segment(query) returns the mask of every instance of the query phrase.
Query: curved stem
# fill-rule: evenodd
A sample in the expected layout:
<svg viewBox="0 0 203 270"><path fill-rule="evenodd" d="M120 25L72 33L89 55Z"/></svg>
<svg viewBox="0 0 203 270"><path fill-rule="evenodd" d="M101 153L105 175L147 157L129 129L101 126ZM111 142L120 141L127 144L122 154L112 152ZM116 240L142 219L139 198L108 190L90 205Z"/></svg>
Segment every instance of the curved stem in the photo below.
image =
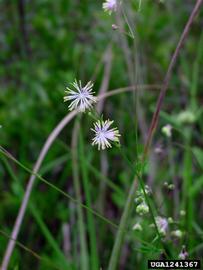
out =
<svg viewBox="0 0 203 270"><path fill-rule="evenodd" d="M201 6L203 0L197 0L196 4L183 31L174 53L172 57L162 86L159 97L157 103L156 109L152 119L147 139L144 149L143 160L143 164L145 162L154 132L158 123L159 115L169 83L175 63L185 40L187 36L193 22ZM135 186L136 176L135 178L129 192L128 198L126 202L117 233L116 238L111 255L108 270L116 270L121 247L123 242L124 232L123 228L125 228L127 224L130 211L130 207L133 202L134 197L135 193ZM145 194L145 190L143 189L143 190ZM152 216L153 218L153 211ZM156 227L156 222L155 225Z"/></svg>
<svg viewBox="0 0 203 270"><path fill-rule="evenodd" d="M65 127L79 112L78 111L74 111L72 112L71 112L61 120L61 121L54 129L50 134L47 139L40 153L36 163L34 166L33 171L34 174L31 175L29 179L21 205L12 230L11 237L9 241L2 261L1 270L7 270L11 255L15 246L15 242L18 236L20 229L25 213L29 200L33 187L36 178L36 174L38 173L42 163L48 151L55 140L60 133ZM114 90L110 91L107 93L98 97L98 100L103 100L101 99L107 98L114 95L130 91L134 91L136 86L129 86L131 87L127 87ZM136 89L156 88L160 88L156 86L158 85L153 86L147 85L141 85L143 86L138 86Z"/></svg>
<svg viewBox="0 0 203 270"><path fill-rule="evenodd" d="M184 43L184 42L188 35L190 29L194 20L198 13L203 2L203 0L197 0L196 4L188 20L182 33L179 41L172 57L166 73L160 93L157 102L156 109L153 115L148 134L147 139L145 146L143 160L145 160L148 151L151 144L152 139L158 123L160 111L163 103L166 92L168 89L169 84L174 66L175 66L177 58Z"/></svg>

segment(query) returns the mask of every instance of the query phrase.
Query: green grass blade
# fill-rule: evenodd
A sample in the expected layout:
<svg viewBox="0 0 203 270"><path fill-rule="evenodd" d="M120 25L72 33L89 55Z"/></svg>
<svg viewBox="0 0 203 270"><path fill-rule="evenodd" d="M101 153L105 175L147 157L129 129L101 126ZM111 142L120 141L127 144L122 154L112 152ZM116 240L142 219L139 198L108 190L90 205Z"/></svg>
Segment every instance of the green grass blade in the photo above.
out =
<svg viewBox="0 0 203 270"><path fill-rule="evenodd" d="M90 246L91 264L91 268L92 270L96 270L99 269L99 260L98 256L97 247L96 230L93 216L91 212L87 212L87 222L88 230L90 241ZM85 159L86 159L84 151L84 145L83 141L82 132L80 132L80 148L79 146L80 152L79 151L80 154L81 162L80 162L82 174L83 183L87 207L91 208L92 203L91 200L91 190L88 173L88 168L86 165Z"/></svg>

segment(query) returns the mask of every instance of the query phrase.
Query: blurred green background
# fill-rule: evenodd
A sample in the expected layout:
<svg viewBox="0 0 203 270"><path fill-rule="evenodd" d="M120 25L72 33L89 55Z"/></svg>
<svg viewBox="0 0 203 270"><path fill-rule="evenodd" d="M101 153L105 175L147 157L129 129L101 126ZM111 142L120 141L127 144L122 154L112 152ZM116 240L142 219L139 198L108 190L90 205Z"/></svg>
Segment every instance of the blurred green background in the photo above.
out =
<svg viewBox="0 0 203 270"><path fill-rule="evenodd" d="M140 9L138 0L127 1L123 5L127 19L122 15L118 18L109 15L102 10L102 1L52 0L0 0L0 125L0 144L25 166L32 168L47 137L60 120L68 113L68 107L63 102L64 88L76 79L82 80L83 84L90 80L94 80L94 91L98 94L105 72L106 61L105 56L109 50L112 57L108 91L134 84L161 85L172 54L195 2L191 0L180 1L172 0L142 0ZM185 244L191 258L202 258L202 249L203 231L202 227L203 209L202 197L203 175L202 105L203 99L202 89L203 85L202 67L203 63L203 12L202 9L194 24L176 65L165 101L145 175L144 181L150 185L158 214L172 218L177 221L170 230L179 229L185 234L181 239L168 238L166 242L175 259L180 252ZM87 223L89 211L83 209L85 234L87 247L85 258L81 256L77 212L76 205L58 192L37 180L31 198L18 239L20 243L33 250L44 259L36 258L29 252L17 245L11 259L10 269L78 269L97 270L96 265L106 270L115 238L116 228L95 216ZM85 205L90 194L91 198L91 206L114 223L118 224L134 174L127 161L116 147L102 154L91 146L91 119L85 114L80 120L81 127L78 142L79 159L77 163L82 199ZM141 154L146 134L158 96L158 90L154 89L142 90L138 96L130 93L115 96L105 100L103 111L104 117L113 119L120 130L122 150L127 158L134 164ZM161 252L149 216L139 217L135 210L136 204L130 218L128 231L123 246L118 269L146 269L146 261L150 258L160 258ZM29 175L24 169L8 159L1 152L0 157L0 230L10 235L23 195ZM72 196L76 197L73 181L75 168L72 160L71 143L75 120L65 128L49 151L43 163L40 173L44 178ZM173 127L173 138L167 139L161 132L161 127L170 123ZM7 237L0 233L0 258L2 258L8 241ZM175 191L168 191L164 185L165 181L176 184ZM143 232L136 232L131 229L138 221L142 223ZM119 22L124 26L122 30L112 30L112 25ZM125 34L129 32L129 25L134 34L134 40ZM102 159L108 168L104 174L102 167ZM88 192L85 188L84 177L88 179ZM98 253L90 248L96 244ZM96 231L96 239L92 236L91 231ZM138 124L138 137L136 140L136 128ZM180 215L181 210L186 212L185 216ZM157 148L161 149L161 154L156 153Z"/></svg>

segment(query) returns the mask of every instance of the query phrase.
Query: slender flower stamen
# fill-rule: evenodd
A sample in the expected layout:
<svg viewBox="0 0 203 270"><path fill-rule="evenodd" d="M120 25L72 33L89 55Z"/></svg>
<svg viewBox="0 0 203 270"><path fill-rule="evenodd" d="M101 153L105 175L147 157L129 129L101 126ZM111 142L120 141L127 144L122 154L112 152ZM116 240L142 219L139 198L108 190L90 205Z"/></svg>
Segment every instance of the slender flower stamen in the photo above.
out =
<svg viewBox="0 0 203 270"><path fill-rule="evenodd" d="M72 86L75 88L73 89L68 88L70 87L66 87L67 90L65 91L66 95L64 97L64 102L71 101L70 105L68 107L70 111L77 109L81 112L83 112L87 109L89 109L91 108L93 103L96 103L97 100L95 96L93 94L95 93L92 91L93 85L94 84L90 81L83 87L81 83L81 81L77 82L77 80L74 80L76 81L72 83Z"/></svg>
<svg viewBox="0 0 203 270"><path fill-rule="evenodd" d="M107 120L105 121L98 120L95 124L94 122L94 129L90 129L95 133L95 137L93 139L92 145L98 145L98 150L102 149L103 150L111 147L111 142L115 142L119 143L119 139L120 135L118 129L116 128L109 129L109 128L112 124L114 121Z"/></svg>

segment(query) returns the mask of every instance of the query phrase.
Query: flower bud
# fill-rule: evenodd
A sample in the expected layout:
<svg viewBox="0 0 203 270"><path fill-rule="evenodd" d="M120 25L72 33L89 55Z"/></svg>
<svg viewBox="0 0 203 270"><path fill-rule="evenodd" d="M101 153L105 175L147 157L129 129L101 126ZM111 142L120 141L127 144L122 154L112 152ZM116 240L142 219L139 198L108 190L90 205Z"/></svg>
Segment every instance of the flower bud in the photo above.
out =
<svg viewBox="0 0 203 270"><path fill-rule="evenodd" d="M142 216L143 215L147 214L149 212L149 208L145 202L144 202L140 204L136 207L136 212L140 215Z"/></svg>
<svg viewBox="0 0 203 270"><path fill-rule="evenodd" d="M161 130L164 135L169 138L172 136L172 126L169 124L165 125L167 126L163 126Z"/></svg>
<svg viewBox="0 0 203 270"><path fill-rule="evenodd" d="M141 225L139 224L141 223L136 223L133 227L132 229L136 231L142 231L143 230Z"/></svg>
<svg viewBox="0 0 203 270"><path fill-rule="evenodd" d="M172 231L171 234L173 236L177 238L182 238L183 236L183 232L180 230L174 230L176 231Z"/></svg>

